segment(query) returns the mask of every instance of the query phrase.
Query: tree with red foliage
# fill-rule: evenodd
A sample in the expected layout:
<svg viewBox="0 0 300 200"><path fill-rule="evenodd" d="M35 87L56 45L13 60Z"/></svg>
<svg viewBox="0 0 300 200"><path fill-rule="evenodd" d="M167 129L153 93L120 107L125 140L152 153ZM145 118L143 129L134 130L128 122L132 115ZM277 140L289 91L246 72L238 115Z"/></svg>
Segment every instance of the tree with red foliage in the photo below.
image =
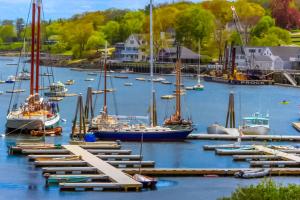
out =
<svg viewBox="0 0 300 200"><path fill-rule="evenodd" d="M291 5L294 5L294 0L272 0L271 5L272 15L274 19L275 17L276 24L281 27L286 29L299 28L300 26L300 12L295 8Z"/></svg>

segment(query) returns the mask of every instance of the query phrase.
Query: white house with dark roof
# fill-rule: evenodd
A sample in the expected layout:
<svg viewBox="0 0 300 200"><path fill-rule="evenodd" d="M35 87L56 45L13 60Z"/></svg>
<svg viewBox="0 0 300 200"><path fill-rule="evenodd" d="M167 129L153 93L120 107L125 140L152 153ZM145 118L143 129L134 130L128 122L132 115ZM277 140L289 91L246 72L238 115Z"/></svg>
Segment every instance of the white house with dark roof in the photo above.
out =
<svg viewBox="0 0 300 200"><path fill-rule="evenodd" d="M296 68L300 66L300 47L277 46L275 47L246 47L245 52L248 57L248 61L251 67L252 67L264 70L281 70L292 69ZM236 47L236 63L239 68L248 68L247 63L246 65L245 55L242 54L241 47Z"/></svg>
<svg viewBox="0 0 300 200"><path fill-rule="evenodd" d="M115 45L115 49L114 58L120 61L125 62L138 62L147 60L147 56L145 54L141 49L142 46L146 44L146 42L141 34L133 34L128 37L128 39L123 43L118 43Z"/></svg>

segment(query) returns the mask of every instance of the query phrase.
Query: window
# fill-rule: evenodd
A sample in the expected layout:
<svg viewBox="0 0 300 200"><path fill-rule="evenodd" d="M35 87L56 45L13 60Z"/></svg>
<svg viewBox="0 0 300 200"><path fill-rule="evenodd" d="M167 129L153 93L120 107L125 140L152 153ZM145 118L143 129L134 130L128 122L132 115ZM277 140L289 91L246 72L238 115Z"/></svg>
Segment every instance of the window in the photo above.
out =
<svg viewBox="0 0 300 200"><path fill-rule="evenodd" d="M134 40L130 40L130 44L134 44Z"/></svg>

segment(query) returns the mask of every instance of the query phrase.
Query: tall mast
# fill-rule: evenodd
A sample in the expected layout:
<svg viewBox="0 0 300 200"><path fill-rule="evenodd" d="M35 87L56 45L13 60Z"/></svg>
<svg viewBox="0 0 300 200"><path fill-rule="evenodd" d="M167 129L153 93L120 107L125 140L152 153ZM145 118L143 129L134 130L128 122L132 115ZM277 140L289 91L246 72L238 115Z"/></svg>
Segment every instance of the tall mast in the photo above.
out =
<svg viewBox="0 0 300 200"><path fill-rule="evenodd" d="M37 45L36 58L36 81L35 79L36 87L36 93L39 93L39 75L40 59L40 50L41 40L40 42L41 30L41 0L37 0L38 7L38 11L37 28L37 43L36 47Z"/></svg>
<svg viewBox="0 0 300 200"><path fill-rule="evenodd" d="M31 33L31 63L30 80L30 95L33 95L34 91L34 59L35 43L35 18L36 6L35 1L33 1L32 6L32 16Z"/></svg>
<svg viewBox="0 0 300 200"><path fill-rule="evenodd" d="M106 118L107 114L107 62L106 64L107 60L107 42L106 40L105 48L105 52L104 67L104 102L103 109L104 115Z"/></svg>
<svg viewBox="0 0 300 200"><path fill-rule="evenodd" d="M176 111L175 115L177 119L181 119L181 93L180 89L181 85L181 53L181 48L179 43L177 43L177 53L176 70Z"/></svg>
<svg viewBox="0 0 300 200"><path fill-rule="evenodd" d="M198 70L198 76L197 74L198 80L198 84L200 84L200 73L201 59L201 48L200 39L198 42L198 51L199 55Z"/></svg>
<svg viewBox="0 0 300 200"><path fill-rule="evenodd" d="M154 121L155 116L154 111L155 113L154 106L154 96L155 90L154 92L153 75L153 61L154 63L153 54L153 0L150 0L150 70L151 88L151 99L150 122L151 127L155 126L155 119Z"/></svg>

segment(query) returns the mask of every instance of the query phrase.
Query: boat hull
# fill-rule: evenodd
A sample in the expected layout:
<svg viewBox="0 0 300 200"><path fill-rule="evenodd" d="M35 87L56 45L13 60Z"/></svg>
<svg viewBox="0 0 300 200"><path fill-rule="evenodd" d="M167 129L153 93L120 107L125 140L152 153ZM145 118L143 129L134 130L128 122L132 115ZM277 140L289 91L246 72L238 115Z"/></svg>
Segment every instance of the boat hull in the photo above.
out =
<svg viewBox="0 0 300 200"><path fill-rule="evenodd" d="M262 126L256 126L254 127L245 127L241 129L243 130L241 130L244 135L267 135L269 133L270 129L266 127Z"/></svg>
<svg viewBox="0 0 300 200"><path fill-rule="evenodd" d="M207 133L210 134L223 134L227 135L229 133L227 133L225 128L224 127L217 124L212 124L211 126L207 127Z"/></svg>
<svg viewBox="0 0 300 200"><path fill-rule="evenodd" d="M45 124L45 129L51 129L55 128L59 126L60 116L61 115L57 114L52 118L45 121L35 118L28 119L16 118L11 118L7 117L6 129L6 133L14 132L29 133L30 133L31 130L42 130Z"/></svg>
<svg viewBox="0 0 300 200"><path fill-rule="evenodd" d="M141 140L143 136L143 141L176 141L185 140L189 134L194 130L192 129L187 129L183 130L175 130L160 132L140 132L142 131L136 132L125 132L101 131L92 131L98 139L105 140L111 140L132 141L141 141Z"/></svg>
<svg viewBox="0 0 300 200"><path fill-rule="evenodd" d="M225 79L221 77L205 76L204 75L204 80L208 82L212 82L223 83L235 85L273 85L273 81L269 80L233 80Z"/></svg>

